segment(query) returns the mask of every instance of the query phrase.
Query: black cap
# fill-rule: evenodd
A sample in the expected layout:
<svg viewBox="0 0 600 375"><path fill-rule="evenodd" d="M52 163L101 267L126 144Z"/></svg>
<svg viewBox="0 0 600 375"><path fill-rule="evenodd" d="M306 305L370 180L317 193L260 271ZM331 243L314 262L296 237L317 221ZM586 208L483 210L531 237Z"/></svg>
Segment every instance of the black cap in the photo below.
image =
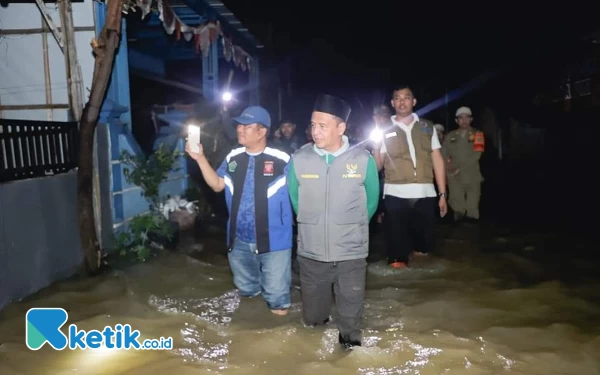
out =
<svg viewBox="0 0 600 375"><path fill-rule="evenodd" d="M320 94L317 99L314 107L312 111L324 112L336 116L340 118L347 123L351 110L350 106L343 100L334 96L326 94Z"/></svg>

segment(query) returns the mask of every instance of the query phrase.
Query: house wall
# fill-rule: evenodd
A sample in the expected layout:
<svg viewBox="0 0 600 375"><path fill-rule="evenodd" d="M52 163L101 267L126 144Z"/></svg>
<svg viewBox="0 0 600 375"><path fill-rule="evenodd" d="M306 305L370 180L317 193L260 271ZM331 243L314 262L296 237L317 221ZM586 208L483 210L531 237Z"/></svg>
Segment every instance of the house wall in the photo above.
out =
<svg viewBox="0 0 600 375"><path fill-rule="evenodd" d="M0 310L12 301L17 301L32 294L56 281L73 275L82 259L82 254L79 237L77 206L77 173L73 171L55 176L30 179L0 184L0 286Z"/></svg>
<svg viewBox="0 0 600 375"><path fill-rule="evenodd" d="M38 291L56 281L73 275L83 258L79 238L77 207L77 170L57 175L9 182L0 184L0 300L0 310L12 301L17 301ZM41 33L45 23L36 4L9 4L0 8L0 118L42 121L69 121L68 88L64 56L52 33ZM136 215L148 211L148 203L141 195L141 188L125 183L119 156L122 150L128 150L133 153L142 153L131 133L131 127L127 37L123 31L121 44L116 57L110 85L97 128L95 147L95 203L98 234L104 249L111 249L112 234ZM104 23L106 9L104 4L90 0L72 4L74 24L76 31L76 47L83 83L84 101L87 101L92 81L94 62L90 42L100 31ZM185 170L170 174L170 179L161 186L162 194L181 195L186 188ZM53 22L60 27L57 4L46 4ZM173 146L181 149L182 141L176 141Z"/></svg>
<svg viewBox="0 0 600 375"><path fill-rule="evenodd" d="M79 238L77 206L77 171L57 175L14 181L0 184L0 286L0 309L13 301L17 301L34 293L56 281L73 275L83 258ZM0 33L0 118L41 121L69 121L69 106L65 59L57 41L51 32L41 33L46 24L36 4L10 4L0 7L1 28ZM72 5L76 39L76 45L83 84L81 88L87 90L91 87L94 61L89 43L95 37L94 3L90 0ZM46 4L50 16L55 24L60 28L60 18L57 4ZM60 108L46 108L42 106L54 106Z"/></svg>

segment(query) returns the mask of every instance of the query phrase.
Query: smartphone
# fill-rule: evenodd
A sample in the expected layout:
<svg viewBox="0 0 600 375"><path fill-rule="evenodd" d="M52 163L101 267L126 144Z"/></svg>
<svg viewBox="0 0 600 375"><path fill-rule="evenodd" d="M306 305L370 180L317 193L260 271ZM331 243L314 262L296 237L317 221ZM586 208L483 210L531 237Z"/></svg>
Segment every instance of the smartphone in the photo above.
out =
<svg viewBox="0 0 600 375"><path fill-rule="evenodd" d="M195 153L199 153L199 149L198 144L200 144L201 131L199 126L195 125L188 125L188 141L190 146L190 150Z"/></svg>

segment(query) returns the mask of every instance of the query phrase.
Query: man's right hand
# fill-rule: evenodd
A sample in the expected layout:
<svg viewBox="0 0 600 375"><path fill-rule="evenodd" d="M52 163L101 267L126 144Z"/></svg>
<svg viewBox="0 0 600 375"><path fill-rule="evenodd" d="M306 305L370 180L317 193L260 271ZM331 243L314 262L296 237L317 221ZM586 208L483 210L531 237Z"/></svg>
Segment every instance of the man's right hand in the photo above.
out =
<svg viewBox="0 0 600 375"><path fill-rule="evenodd" d="M189 141L186 141L186 143L185 150L190 157L197 162L203 158L204 158L203 148L202 144L198 144L198 153L191 151Z"/></svg>

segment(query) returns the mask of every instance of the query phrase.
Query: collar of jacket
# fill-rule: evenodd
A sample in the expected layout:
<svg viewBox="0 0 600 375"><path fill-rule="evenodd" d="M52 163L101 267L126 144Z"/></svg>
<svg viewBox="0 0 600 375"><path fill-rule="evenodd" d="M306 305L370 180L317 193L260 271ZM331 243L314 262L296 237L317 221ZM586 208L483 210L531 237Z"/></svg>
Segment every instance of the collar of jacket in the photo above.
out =
<svg viewBox="0 0 600 375"><path fill-rule="evenodd" d="M325 150L318 148L315 143L313 146L314 151L319 155L325 158L326 161L329 165L333 159L347 151L349 147L349 140L347 136L343 135L342 138L342 147L338 150L335 152L331 153Z"/></svg>

